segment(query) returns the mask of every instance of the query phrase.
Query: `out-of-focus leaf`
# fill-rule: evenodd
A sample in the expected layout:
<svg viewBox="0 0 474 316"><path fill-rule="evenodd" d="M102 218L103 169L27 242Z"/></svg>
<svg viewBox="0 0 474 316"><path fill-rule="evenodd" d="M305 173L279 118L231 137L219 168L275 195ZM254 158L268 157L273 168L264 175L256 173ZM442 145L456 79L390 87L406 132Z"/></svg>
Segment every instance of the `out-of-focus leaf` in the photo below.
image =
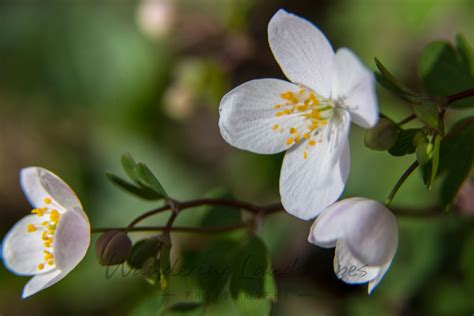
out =
<svg viewBox="0 0 474 316"><path fill-rule="evenodd" d="M167 197L167 194L163 187L157 178L153 173L146 165L142 163L138 163L136 166L136 173L139 178L140 183L148 187L157 193L162 195L163 197Z"/></svg>
<svg viewBox="0 0 474 316"><path fill-rule="evenodd" d="M417 134L422 132L418 129L407 129L400 132L398 136L397 140L394 146L387 151L394 156L402 156L414 153L416 149L414 142L414 139Z"/></svg>
<svg viewBox="0 0 474 316"><path fill-rule="evenodd" d="M205 306L201 303L191 302L187 302L185 303L178 303L162 311L163 312L159 315L162 316L199 316L204 315L205 310Z"/></svg>
<svg viewBox="0 0 474 316"><path fill-rule="evenodd" d="M423 80L425 88L432 96L446 96L474 87L474 75L472 61L472 50L469 45L463 37L459 36L457 40L457 48L453 47L450 43L438 41L430 43L424 50L419 61L419 69L420 75ZM456 108L470 107L474 106L474 98L473 97L451 103L449 107Z"/></svg>
<svg viewBox="0 0 474 316"><path fill-rule="evenodd" d="M376 65L380 72L375 72L376 80L380 84L385 88L398 96L406 101L410 103L419 103L422 99L416 93L412 91L397 80L381 62L376 58L375 59Z"/></svg>
<svg viewBox="0 0 474 316"><path fill-rule="evenodd" d="M161 310L163 306L164 296L162 295L153 295L149 297L148 297L132 310L129 316L156 316L160 315L160 310Z"/></svg>
<svg viewBox="0 0 474 316"><path fill-rule="evenodd" d="M430 189L436 178L439 166L439 159L440 153L441 137L437 134L434 139L434 145L432 155L432 159L431 178L428 187Z"/></svg>
<svg viewBox="0 0 474 316"><path fill-rule="evenodd" d="M200 227L219 227L239 224L242 222L241 217L241 211L235 207L217 206L208 206L206 208L207 212L202 219ZM231 199L234 197L226 191L222 190L216 190L206 195L207 197L214 198Z"/></svg>
<svg viewBox="0 0 474 316"><path fill-rule="evenodd" d="M267 298L256 298L248 295L241 292L238 297L234 299L234 303L235 303L241 315L259 315L263 316L270 315L272 302Z"/></svg>
<svg viewBox="0 0 474 316"><path fill-rule="evenodd" d="M473 264L474 260L474 231L471 231L470 233L464 241L462 250L462 254L460 258L460 264L461 270L466 279L472 288L474 289L474 268Z"/></svg>
<svg viewBox="0 0 474 316"><path fill-rule="evenodd" d="M233 270L232 268L235 263L239 248L239 242L232 240L219 240L206 251L202 252L200 255L199 265L206 268L205 270L198 274L198 283L205 293L206 300L212 302L217 300L227 284Z"/></svg>
<svg viewBox="0 0 474 316"><path fill-rule="evenodd" d="M437 105L431 102L425 101L412 107L414 112L418 119L419 119L424 123L430 127L434 128L438 127L439 121L438 117L439 115L437 107Z"/></svg>
<svg viewBox="0 0 474 316"><path fill-rule="evenodd" d="M463 64L470 65L470 73L474 75L474 50L471 45L470 45L466 39L463 34L457 34L456 37L456 46L458 50L463 63Z"/></svg>
<svg viewBox="0 0 474 316"><path fill-rule="evenodd" d="M166 289L168 285L169 278L171 271L170 253L171 249L171 241L169 233L166 233L161 236L161 240L163 241L162 246L160 252L159 263L160 283L162 289Z"/></svg>
<svg viewBox="0 0 474 316"><path fill-rule="evenodd" d="M137 164L131 155L132 154L127 153L121 156L121 163L123 168L127 174L130 179L136 182L139 181L139 177L137 176L136 169Z"/></svg>
<svg viewBox="0 0 474 316"><path fill-rule="evenodd" d="M241 246L236 257L235 263L233 266L233 271L230 282L230 287L231 293L234 298L238 298L241 293L248 295L254 298L265 298L271 300L276 300L277 291L273 273L271 260L266 248L262 240L255 236L250 236L246 242Z"/></svg>
<svg viewBox="0 0 474 316"><path fill-rule="evenodd" d="M152 238L139 241L132 247L132 251L127 262L131 267L135 269L139 269L143 268L144 264L148 259L157 257L161 247L161 242L155 238Z"/></svg>
<svg viewBox="0 0 474 316"><path fill-rule="evenodd" d="M440 172L446 173L441 191L442 202L444 206L449 206L454 199L462 184L468 176L473 165L474 159L474 117L469 117L459 122L453 126L450 132L443 140L440 145L440 157L439 166Z"/></svg>
<svg viewBox="0 0 474 316"><path fill-rule="evenodd" d="M147 200L159 200L163 196L155 192L146 187L138 187L121 178L118 176L111 173L106 173L107 178L115 185L120 188L134 195Z"/></svg>

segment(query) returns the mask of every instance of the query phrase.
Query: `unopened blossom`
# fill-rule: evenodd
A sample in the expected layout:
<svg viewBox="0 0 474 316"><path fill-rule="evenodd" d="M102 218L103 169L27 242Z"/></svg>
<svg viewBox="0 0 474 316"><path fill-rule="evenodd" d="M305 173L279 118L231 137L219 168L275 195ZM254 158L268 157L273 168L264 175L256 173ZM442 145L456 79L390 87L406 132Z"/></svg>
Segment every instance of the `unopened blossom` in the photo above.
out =
<svg viewBox="0 0 474 316"><path fill-rule="evenodd" d="M30 203L34 208L31 213L16 223L4 238L2 251L5 266L13 273L26 276L33 276L24 288L22 297L26 298L54 284L63 278L83 259L90 244L90 224L79 200L70 187L58 177L46 169L35 167L21 169L20 180L23 191Z"/></svg>
<svg viewBox="0 0 474 316"><path fill-rule="evenodd" d="M349 49L341 48L335 53L328 40L318 28L306 20L280 9L270 21L268 27L268 40L274 56L289 81L274 79L258 79L247 82L237 87L224 96L220 105L220 116L219 125L222 136L228 143L238 148L261 154L273 154L286 151L280 177L280 192L283 205L288 212L302 219L314 218L342 194L349 172L350 158L348 138L351 121L365 128L373 127L378 119L378 110L376 97L374 76Z"/></svg>
<svg viewBox="0 0 474 316"><path fill-rule="evenodd" d="M363 198L349 198L335 203L324 210L312 225L308 241L320 247L329 248L335 247L334 270L338 278L349 284L355 284L368 283L368 290L369 294L373 291L389 268L396 252L398 245L398 227L396 219L392 212L379 202Z"/></svg>

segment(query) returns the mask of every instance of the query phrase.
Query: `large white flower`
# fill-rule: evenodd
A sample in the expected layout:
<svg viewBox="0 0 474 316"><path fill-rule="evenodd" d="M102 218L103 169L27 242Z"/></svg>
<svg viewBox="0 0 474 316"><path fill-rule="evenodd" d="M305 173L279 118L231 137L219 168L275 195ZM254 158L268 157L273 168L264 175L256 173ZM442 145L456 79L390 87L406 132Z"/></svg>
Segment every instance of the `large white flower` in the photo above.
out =
<svg viewBox="0 0 474 316"><path fill-rule="evenodd" d="M274 56L290 82L277 79L260 79L247 82L230 91L221 101L219 126L223 138L232 145L238 148L262 154L272 154L288 150L284 159L280 179L280 192L283 205L288 212L302 219L314 218L341 195L349 173L350 155L348 144L348 134L351 121L365 128L373 127L378 119L378 112L374 76L349 49L341 48L335 53L326 37L317 27L305 20L280 9L273 17L268 26L268 40Z"/></svg>
<svg viewBox="0 0 474 316"><path fill-rule="evenodd" d="M90 224L78 198L68 185L55 175L46 169L35 167L30 167L22 170L20 174L20 180L22 188L30 203L34 208L31 215L26 216L13 226L6 236L3 242L3 258L5 266L11 271L19 275L34 276L24 287L22 297L26 298L54 284L63 278L83 259L90 244Z"/></svg>
<svg viewBox="0 0 474 316"><path fill-rule="evenodd" d="M335 203L322 212L311 227L309 242L325 248L335 247L334 270L338 278L349 284L369 283L368 290L370 294L380 281L390 266L398 246L398 227L396 219L392 212L379 202L363 198L350 198Z"/></svg>

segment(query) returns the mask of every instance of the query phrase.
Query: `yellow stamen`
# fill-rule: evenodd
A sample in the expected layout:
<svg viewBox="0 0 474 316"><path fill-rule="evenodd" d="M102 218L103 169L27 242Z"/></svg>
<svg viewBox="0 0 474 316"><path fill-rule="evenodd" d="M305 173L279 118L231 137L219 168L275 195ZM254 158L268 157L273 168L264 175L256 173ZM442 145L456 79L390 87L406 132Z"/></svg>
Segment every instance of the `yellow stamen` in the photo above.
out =
<svg viewBox="0 0 474 316"><path fill-rule="evenodd" d="M316 143L315 140L311 140L308 142L310 146L315 146Z"/></svg>
<svg viewBox="0 0 474 316"><path fill-rule="evenodd" d="M286 140L286 144L289 145L293 144L294 140L293 138L289 138Z"/></svg>
<svg viewBox="0 0 474 316"><path fill-rule="evenodd" d="M293 134L297 133L297 130L296 129L292 127L292 129L291 127L289 131L292 135Z"/></svg>
<svg viewBox="0 0 474 316"><path fill-rule="evenodd" d="M51 204L52 202L51 198L48 197L44 199L44 203L47 204Z"/></svg>
<svg viewBox="0 0 474 316"><path fill-rule="evenodd" d="M28 224L27 229L28 232L31 233L36 231L38 229L34 226L36 225L30 224Z"/></svg>
<svg viewBox="0 0 474 316"><path fill-rule="evenodd" d="M41 264L38 264L37 268L39 269L37 270L41 270L40 271L44 269L44 267L45 267L43 263L39 263Z"/></svg>
<svg viewBox="0 0 474 316"><path fill-rule="evenodd" d="M278 123L277 125L276 123L273 127L273 130L277 130L279 127Z"/></svg>

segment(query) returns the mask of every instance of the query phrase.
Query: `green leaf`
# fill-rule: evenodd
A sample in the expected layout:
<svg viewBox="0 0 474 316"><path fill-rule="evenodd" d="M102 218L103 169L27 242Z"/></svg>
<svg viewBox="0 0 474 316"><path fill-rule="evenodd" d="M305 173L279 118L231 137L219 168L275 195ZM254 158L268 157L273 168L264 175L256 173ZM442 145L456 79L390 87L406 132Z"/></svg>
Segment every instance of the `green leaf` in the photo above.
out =
<svg viewBox="0 0 474 316"><path fill-rule="evenodd" d="M438 135L436 135L434 139L434 145L432 155L432 162L431 177L430 181L427 188L431 189L437 175L439 164L440 149L441 141L442 138Z"/></svg>
<svg viewBox="0 0 474 316"><path fill-rule="evenodd" d="M240 293L238 297L233 300L241 315L257 315L261 316L270 315L272 302L269 300L264 298L260 298L250 297L243 293Z"/></svg>
<svg viewBox="0 0 474 316"><path fill-rule="evenodd" d="M472 50L469 45L462 36L458 36L456 48L447 42L438 41L430 43L424 50L420 58L419 65L419 69L420 75L423 80L425 88L430 95L435 96L448 96L473 87L474 85L474 79ZM474 98L473 97L451 103L449 107L456 108L470 107L474 106Z"/></svg>
<svg viewBox="0 0 474 316"><path fill-rule="evenodd" d="M474 160L474 117L469 117L459 122L453 126L451 130L441 143L440 150L439 171L446 174L441 189L441 196L443 205L448 206L453 202L462 184L468 176L471 170Z"/></svg>
<svg viewBox="0 0 474 316"><path fill-rule="evenodd" d="M136 182L140 181L138 175L137 177L136 168L137 164L131 155L132 154L127 153L121 156L121 163L123 168L127 174L130 179Z"/></svg>
<svg viewBox="0 0 474 316"><path fill-rule="evenodd" d="M156 258L161 248L161 242L155 238L149 238L151 239L146 239L139 241L133 245L131 253L127 261L130 266L135 269L141 269L150 258Z"/></svg>
<svg viewBox="0 0 474 316"><path fill-rule="evenodd" d="M160 315L160 311L163 306L164 297L165 296L156 294L149 297L144 300L138 305L133 309L129 316L156 316Z"/></svg>
<svg viewBox="0 0 474 316"><path fill-rule="evenodd" d="M161 316L200 316L204 315L205 310L205 306L201 303L191 302L186 302L184 303L178 303L164 310L160 315Z"/></svg>
<svg viewBox="0 0 474 316"><path fill-rule="evenodd" d="M135 170L141 184L146 186L155 192L163 196L164 197L168 197L168 195L159 181L153 173L146 165L142 163L138 163L136 166Z"/></svg>
<svg viewBox="0 0 474 316"><path fill-rule="evenodd" d="M171 241L169 233L166 233L161 236L161 240L163 241L160 253L159 262L160 284L162 289L166 289L168 286L169 279L171 271L170 253L171 249Z"/></svg>
<svg viewBox="0 0 474 316"><path fill-rule="evenodd" d="M218 206L213 205L205 207L206 213L202 218L200 226L203 227L219 227L240 224L238 223L242 223L241 212L240 210L234 207ZM206 197L222 199L231 199L234 197L226 191L218 189L210 193L211 194L206 194Z"/></svg>
<svg viewBox="0 0 474 316"><path fill-rule="evenodd" d="M246 242L241 246L237 254L230 282L230 290L233 297L238 298L241 293L246 294L254 298L263 298L275 300L277 295L277 291L272 268L271 260L266 248L262 240L255 236L250 236Z"/></svg>
<svg viewBox="0 0 474 316"><path fill-rule="evenodd" d="M212 245L208 250L201 253L199 257L199 266L207 268L205 270L198 274L198 283L205 293L205 297L207 301L215 301L219 299L231 275L239 247L239 243L236 241L223 239L225 240L219 240Z"/></svg>
<svg viewBox="0 0 474 316"><path fill-rule="evenodd" d="M111 173L106 173L106 177L115 185L121 189L138 197L148 200L158 200L162 198L162 195L156 193L148 188L144 187L138 187L132 184L118 176Z"/></svg>
<svg viewBox="0 0 474 316"><path fill-rule="evenodd" d="M389 153L394 156L402 156L414 153L416 149L414 142L415 136L420 133L421 133L420 129L408 129L401 131L398 135L397 141L393 147L389 149Z"/></svg>
<svg viewBox="0 0 474 316"><path fill-rule="evenodd" d="M401 98L408 102L412 103L416 103L420 102L421 98L414 92L398 81L382 63L376 58L374 58L376 65L380 72L381 73L375 72L376 80L380 84L386 89L392 92Z"/></svg>
<svg viewBox="0 0 474 316"><path fill-rule="evenodd" d="M424 123L427 125L432 128L437 128L439 123L439 116L438 109L437 105L431 102L424 101L423 103L415 105L412 107L414 112L418 119L419 119Z"/></svg>

